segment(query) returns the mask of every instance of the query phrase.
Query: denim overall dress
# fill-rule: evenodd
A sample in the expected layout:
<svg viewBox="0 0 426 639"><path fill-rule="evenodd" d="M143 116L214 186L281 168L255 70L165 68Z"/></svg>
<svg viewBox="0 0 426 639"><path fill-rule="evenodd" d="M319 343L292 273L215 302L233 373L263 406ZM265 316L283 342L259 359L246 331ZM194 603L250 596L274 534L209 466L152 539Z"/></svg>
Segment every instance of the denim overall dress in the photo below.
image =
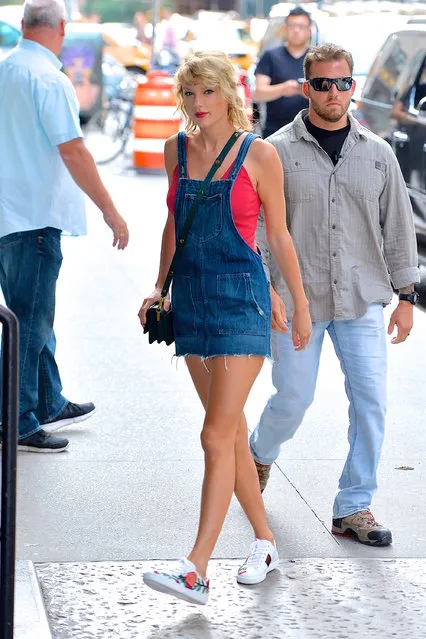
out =
<svg viewBox="0 0 426 639"><path fill-rule="evenodd" d="M247 355L270 356L271 308L269 286L260 255L247 244L236 228L232 216L230 198L232 188L250 146L256 135L246 134L242 142L235 162L227 178L212 181L202 198L175 271L172 287L172 301L174 317L176 356L196 355L205 358L220 356ZM192 204L201 188L202 181L189 179L187 169L186 135L182 131L178 135L178 184L175 203L176 242Z"/></svg>

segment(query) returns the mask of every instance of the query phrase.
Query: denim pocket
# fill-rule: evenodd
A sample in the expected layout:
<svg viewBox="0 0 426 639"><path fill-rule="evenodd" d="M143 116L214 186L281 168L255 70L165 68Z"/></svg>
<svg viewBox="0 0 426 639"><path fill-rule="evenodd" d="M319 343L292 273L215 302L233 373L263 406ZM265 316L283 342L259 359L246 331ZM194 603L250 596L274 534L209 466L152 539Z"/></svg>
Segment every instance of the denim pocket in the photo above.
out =
<svg viewBox="0 0 426 639"><path fill-rule="evenodd" d="M223 216L222 209L222 194L219 193L210 197L202 197L200 202L193 222L189 234L199 242L205 242L214 238L222 231L222 220ZM193 194L185 194L182 223L181 228L189 213L193 203L197 195Z"/></svg>
<svg viewBox="0 0 426 639"><path fill-rule="evenodd" d="M218 328L219 334L224 335L240 334L249 335L266 335L267 327L267 317L264 311L257 302L253 292L250 273L235 273L233 274L222 274L217 276L217 287L219 310Z"/></svg>
<svg viewBox="0 0 426 639"><path fill-rule="evenodd" d="M36 238L37 252L38 255L48 259L54 264L55 264L58 271L62 263L63 258L61 248L60 231L49 227L38 230Z"/></svg>
<svg viewBox="0 0 426 639"><path fill-rule="evenodd" d="M190 276L182 275L176 275L173 281L172 290L172 301L175 336L193 336L197 335L196 320L196 309L192 291Z"/></svg>
<svg viewBox="0 0 426 639"><path fill-rule="evenodd" d="M23 243L23 232L16 232L3 237L0 240L0 249L2 250L10 248Z"/></svg>

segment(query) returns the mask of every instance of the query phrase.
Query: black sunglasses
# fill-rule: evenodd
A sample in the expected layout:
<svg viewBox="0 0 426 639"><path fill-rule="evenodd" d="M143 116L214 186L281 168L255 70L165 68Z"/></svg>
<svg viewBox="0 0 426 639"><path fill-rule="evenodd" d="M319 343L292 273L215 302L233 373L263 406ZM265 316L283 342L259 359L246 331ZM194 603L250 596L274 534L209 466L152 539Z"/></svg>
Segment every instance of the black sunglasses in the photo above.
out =
<svg viewBox="0 0 426 639"><path fill-rule="evenodd" d="M335 85L338 91L347 91L351 89L353 82L353 78L351 77L331 78L319 77L307 80L308 84L316 91L321 92L326 92L330 90L333 84Z"/></svg>

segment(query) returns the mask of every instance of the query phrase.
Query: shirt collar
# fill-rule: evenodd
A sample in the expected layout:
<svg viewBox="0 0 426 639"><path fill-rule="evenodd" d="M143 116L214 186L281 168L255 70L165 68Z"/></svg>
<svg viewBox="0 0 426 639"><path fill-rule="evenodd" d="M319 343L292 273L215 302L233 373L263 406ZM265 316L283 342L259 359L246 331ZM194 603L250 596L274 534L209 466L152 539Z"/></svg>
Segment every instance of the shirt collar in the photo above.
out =
<svg viewBox="0 0 426 639"><path fill-rule="evenodd" d="M296 142L303 138L309 141L312 141L312 136L308 131L302 117L308 114L308 109L302 109L297 115L294 120L291 135L291 140ZM360 123L349 112L348 115L349 121L351 126L349 135L354 135L357 139L362 138L366 139L368 137Z"/></svg>
<svg viewBox="0 0 426 639"><path fill-rule="evenodd" d="M47 48L40 44L32 40L21 38L21 39L18 45L21 49L23 49L34 52L38 52L47 57L50 61L57 69L61 69L63 65L62 63L54 53Z"/></svg>

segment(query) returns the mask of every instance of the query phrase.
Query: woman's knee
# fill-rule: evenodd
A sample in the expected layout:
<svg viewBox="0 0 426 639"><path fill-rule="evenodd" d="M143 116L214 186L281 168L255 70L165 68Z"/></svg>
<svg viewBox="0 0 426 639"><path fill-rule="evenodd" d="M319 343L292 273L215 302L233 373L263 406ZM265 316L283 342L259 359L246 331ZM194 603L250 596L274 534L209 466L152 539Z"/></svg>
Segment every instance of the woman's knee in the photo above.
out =
<svg viewBox="0 0 426 639"><path fill-rule="evenodd" d="M234 449L236 438L237 428L223 428L216 424L205 424L200 436L202 448L207 456L218 456L223 454L227 454Z"/></svg>

